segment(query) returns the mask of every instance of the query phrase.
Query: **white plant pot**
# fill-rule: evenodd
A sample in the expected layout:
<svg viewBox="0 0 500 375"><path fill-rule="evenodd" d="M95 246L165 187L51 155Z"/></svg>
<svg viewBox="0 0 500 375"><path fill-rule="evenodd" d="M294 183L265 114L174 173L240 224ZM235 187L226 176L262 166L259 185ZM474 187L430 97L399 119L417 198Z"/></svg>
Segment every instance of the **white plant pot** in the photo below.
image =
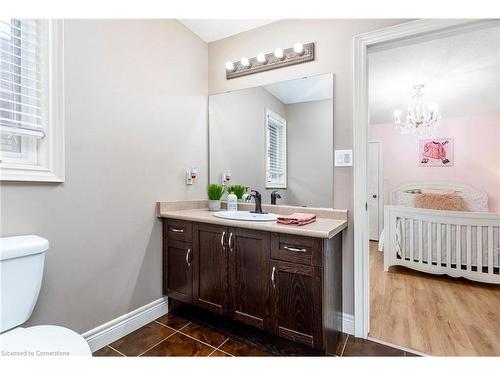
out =
<svg viewBox="0 0 500 375"><path fill-rule="evenodd" d="M221 201L219 200L208 200L208 203L209 211L220 211L221 207Z"/></svg>

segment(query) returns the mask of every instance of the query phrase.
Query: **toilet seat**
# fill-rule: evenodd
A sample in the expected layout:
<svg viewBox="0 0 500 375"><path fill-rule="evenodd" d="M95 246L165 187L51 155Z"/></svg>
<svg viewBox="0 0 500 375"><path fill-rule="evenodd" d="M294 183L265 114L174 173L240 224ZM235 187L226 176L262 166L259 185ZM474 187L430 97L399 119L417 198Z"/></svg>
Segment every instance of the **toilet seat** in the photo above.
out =
<svg viewBox="0 0 500 375"><path fill-rule="evenodd" d="M92 355L90 348L86 340L82 336L71 330L63 327L48 325L43 325L26 328L19 327L11 330L0 335L0 347L3 356L43 357L47 357L88 356Z"/></svg>

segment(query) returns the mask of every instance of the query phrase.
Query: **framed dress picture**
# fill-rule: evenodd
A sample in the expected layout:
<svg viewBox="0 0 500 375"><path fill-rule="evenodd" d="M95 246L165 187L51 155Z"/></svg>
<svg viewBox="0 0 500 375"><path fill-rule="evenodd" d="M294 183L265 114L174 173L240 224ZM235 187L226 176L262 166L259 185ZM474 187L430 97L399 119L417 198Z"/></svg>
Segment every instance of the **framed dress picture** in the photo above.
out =
<svg viewBox="0 0 500 375"><path fill-rule="evenodd" d="M419 166L426 167L449 167L454 165L454 143L452 138L435 138L431 139L419 139Z"/></svg>

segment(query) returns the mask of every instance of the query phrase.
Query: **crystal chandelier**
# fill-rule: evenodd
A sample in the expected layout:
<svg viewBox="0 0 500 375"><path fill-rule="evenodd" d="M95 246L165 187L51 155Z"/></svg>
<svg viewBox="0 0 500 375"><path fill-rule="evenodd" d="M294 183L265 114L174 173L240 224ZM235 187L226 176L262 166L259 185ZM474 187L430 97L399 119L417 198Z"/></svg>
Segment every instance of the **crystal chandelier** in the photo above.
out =
<svg viewBox="0 0 500 375"><path fill-rule="evenodd" d="M418 137L433 137L438 125L438 121L441 117L438 106L435 104L428 104L423 101L423 95L422 91L424 87L423 83L413 86L413 92L411 101L408 107L408 111L406 117L406 121L401 121L401 111L398 110L394 112L394 119L396 127L403 135L408 135Z"/></svg>

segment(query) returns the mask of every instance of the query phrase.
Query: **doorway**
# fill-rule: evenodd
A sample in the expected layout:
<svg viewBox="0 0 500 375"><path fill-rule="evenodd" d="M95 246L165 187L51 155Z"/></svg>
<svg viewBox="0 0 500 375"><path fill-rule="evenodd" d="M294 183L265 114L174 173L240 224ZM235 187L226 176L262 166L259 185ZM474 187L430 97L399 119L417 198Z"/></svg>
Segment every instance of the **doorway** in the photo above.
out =
<svg viewBox="0 0 500 375"><path fill-rule="evenodd" d="M368 110L368 48L390 42L442 32L448 32L460 27L468 27L495 21L471 20L444 20L432 19L430 20L418 20L359 35L354 38L354 59L353 64L354 80L353 115L354 193L354 293L354 317L355 323L354 332L356 337L367 338L370 328L370 276L369 237L368 190L367 178L368 166L368 125L369 121Z"/></svg>
<svg viewBox="0 0 500 375"><path fill-rule="evenodd" d="M419 141L417 137L402 139L407 133L395 131L393 119L379 121L376 115L391 116L395 101L402 97L395 92L396 86L407 82L394 74L393 88L382 79L381 84L369 87L381 87L390 94L380 96L375 112L370 113L371 122L368 126L368 47L377 45L376 52L384 56L376 60L383 68L376 71L379 77L388 77L384 70L394 70L379 62L395 61L388 58L393 48L402 56L408 56L416 36L419 43L445 44L447 38L463 38L457 35L479 32L490 27L497 28L497 24L489 25L485 21L450 23L427 21L418 21L398 26L360 37L355 47L355 116L354 140L355 164L354 169L355 183L355 333L362 337L374 337L379 340L427 353L441 355L489 355L499 353L500 341L493 337L487 339L474 336L480 326L476 325L469 331L471 321L478 321L478 316L484 316L480 327L499 327L497 322L488 320L488 316L495 316L500 299L500 288L432 275L432 270L411 270L413 263L388 274L388 263L384 264L384 255L397 250L400 258L415 261L408 251L413 251L415 231L405 229L405 216L399 216L385 224L404 225L394 237L388 236L398 244L380 252L375 243L368 242L378 239L384 223L379 219L381 211L378 204L384 194L379 185L383 182L392 189L391 205L402 207L411 215L418 209L428 208L404 200L412 194L433 194L424 192L424 183L441 177L443 186L457 175L462 179L469 178L467 174L447 174L442 170L435 173L418 166L417 159ZM445 67L438 78L429 73L439 71L434 60L419 65L418 75L411 69L412 64L399 61L409 82L428 77L430 84L447 79L452 82L476 57L461 53L452 60L457 68L454 75L445 76L450 66ZM465 133L471 139L470 128L458 128L461 111L468 109L451 101L459 97L444 90L438 100L447 110L440 132L457 139L464 138ZM368 127L375 139L382 139L386 144L387 176L381 175L380 155L381 143L368 141ZM428 228L426 249L441 249L442 239ZM476 106L472 106L469 123L480 126L479 116L485 115ZM410 181L423 189L400 190L404 183ZM463 301L477 299L479 295L488 295L487 299L464 305ZM419 213L431 222L434 216L428 211ZM483 37L469 38L490 43L494 39ZM383 42L393 42L404 40L404 46L395 43L378 45ZM435 264L419 255L420 262ZM370 309L373 309L372 326L370 327ZM406 223L413 229L412 217ZM437 251L436 259L441 259L441 250ZM370 111L375 100L370 96ZM462 167L457 163L454 170L447 170L453 172ZM481 211L481 209L464 209L463 211ZM422 248L423 237L417 241ZM406 195L400 198L399 190ZM370 79L375 76L370 69ZM446 306L456 306L447 311ZM477 310L467 310L471 305ZM356 105L362 106L358 113ZM468 46L466 42L457 45ZM457 87L449 83L447 87ZM489 132L476 132L483 135ZM447 301L445 306L440 301Z"/></svg>

